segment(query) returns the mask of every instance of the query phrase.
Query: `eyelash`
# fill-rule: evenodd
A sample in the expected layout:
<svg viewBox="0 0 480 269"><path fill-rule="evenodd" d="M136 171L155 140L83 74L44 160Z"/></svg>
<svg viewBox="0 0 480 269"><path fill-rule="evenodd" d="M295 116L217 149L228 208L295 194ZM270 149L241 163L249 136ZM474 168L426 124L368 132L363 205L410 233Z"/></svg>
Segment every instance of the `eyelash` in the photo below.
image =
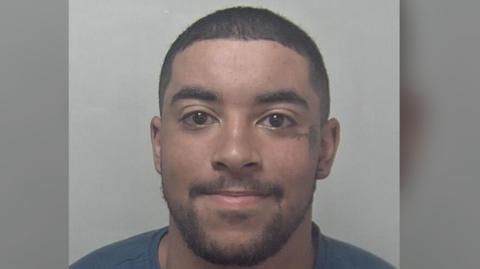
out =
<svg viewBox="0 0 480 269"><path fill-rule="evenodd" d="M288 128L293 126L296 125L296 121L293 118L282 113L276 112L277 113L273 113L269 114L261 119L259 122L260 123L265 121L269 121L271 120L273 116L281 116L279 117L283 120L281 122L282 126L276 127L271 125L271 122L267 122L269 123L267 124L271 126L264 125L263 126L269 129L275 130ZM287 126L283 126L285 121L287 121Z"/></svg>
<svg viewBox="0 0 480 269"><path fill-rule="evenodd" d="M197 110L188 113L181 117L180 121L188 127L193 128L201 128L217 123L219 120L206 111ZM275 113L271 113L265 116L256 123L259 124L263 127L273 130L285 129L286 128L291 127L297 124L293 118L282 113L277 112ZM279 127L272 126L272 122L268 122L267 124L260 124L263 122L271 120L273 116L279 116L281 120L280 119L280 124L284 125L285 120L287 122L287 126L278 126ZM196 123L194 117L196 115L200 117L202 116L207 118L203 119L208 123Z"/></svg>
<svg viewBox="0 0 480 269"><path fill-rule="evenodd" d="M180 121L187 126L193 128L201 128L215 123L219 121L213 116L209 113L200 110L196 110L188 113L181 117ZM203 114L203 116L206 116L206 120L209 121L210 119L210 123L199 124L194 122L194 118L193 118L195 115L200 116L199 113ZM214 122L211 121L213 120Z"/></svg>

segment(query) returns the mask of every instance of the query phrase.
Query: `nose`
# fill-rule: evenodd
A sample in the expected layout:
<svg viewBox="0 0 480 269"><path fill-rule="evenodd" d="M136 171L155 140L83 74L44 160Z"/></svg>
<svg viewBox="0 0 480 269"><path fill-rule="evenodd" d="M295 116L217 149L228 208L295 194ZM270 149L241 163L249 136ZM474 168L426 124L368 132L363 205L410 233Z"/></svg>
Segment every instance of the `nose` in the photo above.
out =
<svg viewBox="0 0 480 269"><path fill-rule="evenodd" d="M214 170L221 171L226 171L232 173L247 173L255 171L261 168L261 157L259 153L259 148L254 145L255 138L253 132L248 124L243 124L238 120L230 124L223 126L217 141L216 146L211 161Z"/></svg>

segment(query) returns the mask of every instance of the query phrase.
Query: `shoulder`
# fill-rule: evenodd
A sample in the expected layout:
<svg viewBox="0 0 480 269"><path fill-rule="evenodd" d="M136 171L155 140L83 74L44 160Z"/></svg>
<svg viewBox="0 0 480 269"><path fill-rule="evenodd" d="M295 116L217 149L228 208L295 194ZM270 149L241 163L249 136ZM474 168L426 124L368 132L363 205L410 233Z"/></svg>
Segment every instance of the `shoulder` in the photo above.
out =
<svg viewBox="0 0 480 269"><path fill-rule="evenodd" d="M322 236L324 243L325 247L327 268L338 269L361 269L365 268L372 269L395 269L392 265L382 259L371 253L367 251L355 246L345 242L324 236Z"/></svg>
<svg viewBox="0 0 480 269"><path fill-rule="evenodd" d="M143 233L105 246L90 253L72 264L69 268L72 269L93 269L100 268L104 269L125 268L140 268L139 264L142 264L144 268L152 268L152 254L156 251L156 247L160 239L167 232L167 227L162 229L156 230ZM130 267L126 265L130 263Z"/></svg>

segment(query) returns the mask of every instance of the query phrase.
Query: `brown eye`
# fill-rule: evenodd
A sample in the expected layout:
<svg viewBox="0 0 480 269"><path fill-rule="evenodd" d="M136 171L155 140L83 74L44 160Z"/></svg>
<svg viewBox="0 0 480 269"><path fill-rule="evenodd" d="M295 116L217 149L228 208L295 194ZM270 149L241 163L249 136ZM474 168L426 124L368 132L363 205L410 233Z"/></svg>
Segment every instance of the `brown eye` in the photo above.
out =
<svg viewBox="0 0 480 269"><path fill-rule="evenodd" d="M280 113L273 113L262 119L259 124L268 128L272 129L276 129L289 127L295 124L294 120L287 116Z"/></svg>
<svg viewBox="0 0 480 269"><path fill-rule="evenodd" d="M207 114L203 112L197 111L198 112L194 112L192 116L192 119L195 124L202 125L206 123L208 119L208 115Z"/></svg>
<svg viewBox="0 0 480 269"><path fill-rule="evenodd" d="M202 127L204 126L213 124L213 123L217 122L217 119L205 112L201 111L196 111L189 113L182 117L181 121L188 126L193 127Z"/></svg>
<svg viewBox="0 0 480 269"><path fill-rule="evenodd" d="M282 126L285 120L285 117L281 115L277 114L274 114L269 117L269 122L271 126L277 128Z"/></svg>

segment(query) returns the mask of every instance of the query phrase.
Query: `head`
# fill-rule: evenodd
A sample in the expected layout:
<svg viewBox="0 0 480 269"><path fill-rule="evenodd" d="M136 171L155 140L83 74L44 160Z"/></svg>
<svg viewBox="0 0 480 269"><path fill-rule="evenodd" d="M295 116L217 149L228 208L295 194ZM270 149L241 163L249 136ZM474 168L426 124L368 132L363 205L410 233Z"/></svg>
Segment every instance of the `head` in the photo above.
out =
<svg viewBox="0 0 480 269"><path fill-rule="evenodd" d="M169 208L172 221L193 253L212 263L228 265L254 265L277 253L301 224L311 220L311 207L316 180L328 177L338 144L339 132L338 122L334 119L328 120L329 108L328 78L321 55L312 39L300 28L284 18L267 10L250 8L231 8L213 13L195 22L177 38L166 55L161 71L159 88L160 116L152 118L151 131L155 167L162 176L163 193Z"/></svg>

